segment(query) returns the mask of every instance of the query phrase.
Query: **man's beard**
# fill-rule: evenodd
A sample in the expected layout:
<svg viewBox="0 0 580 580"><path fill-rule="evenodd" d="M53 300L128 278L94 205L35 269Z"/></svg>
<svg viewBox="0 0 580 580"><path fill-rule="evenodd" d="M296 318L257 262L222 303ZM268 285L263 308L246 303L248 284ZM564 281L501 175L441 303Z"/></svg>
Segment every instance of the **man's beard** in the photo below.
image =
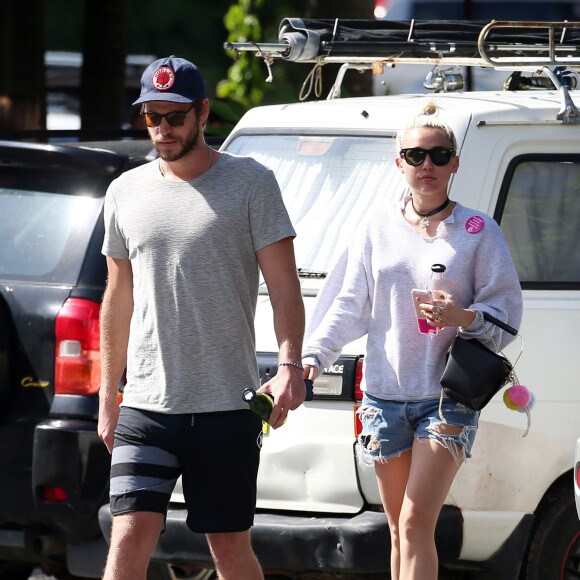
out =
<svg viewBox="0 0 580 580"><path fill-rule="evenodd" d="M161 151L157 144L153 141L153 145L161 159L165 161L172 162L180 160L192 151L198 144L200 136L200 127L198 123L189 135L187 135L183 141L181 139L175 138L182 146L181 150L175 153L170 154Z"/></svg>

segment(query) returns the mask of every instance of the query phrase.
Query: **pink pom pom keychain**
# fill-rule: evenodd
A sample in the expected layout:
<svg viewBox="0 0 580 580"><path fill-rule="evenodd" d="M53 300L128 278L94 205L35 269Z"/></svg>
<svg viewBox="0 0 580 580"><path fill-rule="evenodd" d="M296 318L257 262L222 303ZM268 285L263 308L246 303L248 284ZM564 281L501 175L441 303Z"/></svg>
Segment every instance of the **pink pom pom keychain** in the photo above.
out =
<svg viewBox="0 0 580 580"><path fill-rule="evenodd" d="M527 436L531 426L531 416L530 411L533 407L535 403L535 398L532 392L526 387L520 384L514 384L505 390L503 396L504 403L509 409L517 411L521 413L526 413L527 417L527 427L522 436L523 437Z"/></svg>

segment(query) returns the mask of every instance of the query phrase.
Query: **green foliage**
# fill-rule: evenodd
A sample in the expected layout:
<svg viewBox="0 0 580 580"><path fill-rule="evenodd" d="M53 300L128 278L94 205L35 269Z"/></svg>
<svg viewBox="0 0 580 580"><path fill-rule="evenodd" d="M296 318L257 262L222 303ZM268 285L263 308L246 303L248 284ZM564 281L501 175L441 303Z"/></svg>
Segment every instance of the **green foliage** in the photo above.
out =
<svg viewBox="0 0 580 580"><path fill-rule="evenodd" d="M260 66L260 61L251 53L239 57L233 53L229 55L236 61L228 70L227 79L218 82L216 93L219 98L232 100L249 108L261 103L263 98L265 81L263 72ZM228 42L257 42L261 40L261 26L257 16L251 13L252 5L252 0L239 0L231 6L224 17L224 25L228 32ZM264 0L254 0L254 7L259 8Z"/></svg>
<svg viewBox="0 0 580 580"><path fill-rule="evenodd" d="M156 0L129 0L128 54L148 55L153 59L173 54L190 60L198 65L205 76L213 110L209 130L223 135L247 108L259 105L294 101L311 67L290 63L277 58L272 65L273 82L265 83L269 72L262 58L254 52L244 52L238 60L235 53L222 49L225 41L276 42L279 23L283 17L364 17L363 6L372 6L372 0L214 0L207 2L200 0L173 0L167 3ZM51 50L63 50L81 52L83 47L83 21L86 0L46 0L51 7L46 12L46 49ZM139 88L138 84L130 87L131 99ZM334 77L325 71L325 79ZM349 14L343 6L351 6ZM94 26L104 26L95 22Z"/></svg>
<svg viewBox="0 0 580 580"><path fill-rule="evenodd" d="M272 68L275 78L274 84L266 82L269 72L262 58L252 51L238 55L233 51L226 51L228 57L235 61L228 69L226 78L217 83L216 92L217 100L212 101L212 110L218 122L210 120L209 130L216 134L227 134L247 109L261 105L266 101L281 102L292 98L281 67L284 63L276 62ZM258 42L262 40L262 25L258 16L253 11L263 7L265 0L237 0L226 12L223 22L228 33L227 42ZM267 38L265 42L271 42L273 38Z"/></svg>

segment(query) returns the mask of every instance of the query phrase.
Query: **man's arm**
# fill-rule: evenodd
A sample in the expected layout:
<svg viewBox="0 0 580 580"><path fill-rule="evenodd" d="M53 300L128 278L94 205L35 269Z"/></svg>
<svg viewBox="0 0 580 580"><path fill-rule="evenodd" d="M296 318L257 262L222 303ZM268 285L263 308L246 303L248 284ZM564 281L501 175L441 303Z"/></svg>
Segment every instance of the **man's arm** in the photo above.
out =
<svg viewBox="0 0 580 580"><path fill-rule="evenodd" d="M286 238L263 248L257 252L258 261L267 286L273 310L275 331L279 349L278 359L280 363L289 362L301 365L301 353L305 322L304 306L297 272L292 238ZM276 376L263 386L263 390L272 394L276 403L270 418L270 423L274 428L282 425L289 411L295 409L304 401L306 393L302 370L296 366L279 366Z"/></svg>
<svg viewBox="0 0 580 580"><path fill-rule="evenodd" d="M133 283L132 268L129 260L107 257L108 278L101 308L100 321L101 384L99 395L99 414L98 433L105 443L110 452L112 452L114 433L117 423L119 414L118 395L118 387L126 365L130 323L133 310Z"/></svg>

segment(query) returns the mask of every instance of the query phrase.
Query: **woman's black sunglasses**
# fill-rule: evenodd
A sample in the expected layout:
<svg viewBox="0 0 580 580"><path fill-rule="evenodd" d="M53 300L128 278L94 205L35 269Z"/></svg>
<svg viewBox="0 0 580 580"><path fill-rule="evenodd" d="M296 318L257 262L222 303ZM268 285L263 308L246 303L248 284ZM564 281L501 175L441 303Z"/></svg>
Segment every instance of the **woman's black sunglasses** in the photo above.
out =
<svg viewBox="0 0 580 580"><path fill-rule="evenodd" d="M421 165L425 160L428 155L435 166L443 166L447 165L455 154L455 150L453 149L440 146L437 146L427 150L419 147L400 149L400 157L404 159L408 164L415 167Z"/></svg>
<svg viewBox="0 0 580 580"><path fill-rule="evenodd" d="M186 115L194 108L194 103L187 111L176 111L165 114L161 114L144 111L140 112L144 119L147 127L158 127L161 123L162 119L165 118L171 127L180 127L184 125Z"/></svg>

